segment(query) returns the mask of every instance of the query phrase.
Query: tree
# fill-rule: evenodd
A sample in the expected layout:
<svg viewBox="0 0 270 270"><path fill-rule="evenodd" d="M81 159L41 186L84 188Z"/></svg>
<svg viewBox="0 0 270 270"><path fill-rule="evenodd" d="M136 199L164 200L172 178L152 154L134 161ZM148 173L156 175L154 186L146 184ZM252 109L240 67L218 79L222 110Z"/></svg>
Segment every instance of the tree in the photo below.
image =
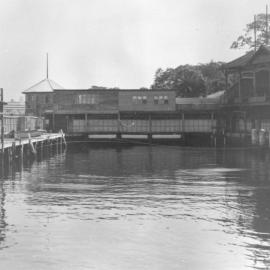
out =
<svg viewBox="0 0 270 270"><path fill-rule="evenodd" d="M209 94L222 90L224 90L226 86L226 81L225 76L222 70L222 65L225 63L221 62L215 62L211 61L210 63L204 64L199 64L198 68L200 69L202 74L204 78L205 85L207 94Z"/></svg>
<svg viewBox="0 0 270 270"><path fill-rule="evenodd" d="M256 22L255 20L252 22L247 24L245 29L243 35L241 35L232 43L231 48L234 49L246 48L251 49L255 47L254 31L256 28L256 47L258 47L261 45L267 45L270 37L270 34L267 28L270 22L270 16L268 15L266 19L266 14L259 14L257 15L256 16Z"/></svg>
<svg viewBox="0 0 270 270"><path fill-rule="evenodd" d="M205 64L193 65L182 65L174 69L172 68L167 68L166 70L158 69L155 74L154 84L150 88L163 89L175 89L177 92L177 96L186 97L195 97L204 96L208 94L216 92L225 89L225 77L221 69L223 62L212 62Z"/></svg>
<svg viewBox="0 0 270 270"><path fill-rule="evenodd" d="M189 65L183 65L185 66L180 66L174 69L169 68L165 70L159 69L156 71L155 78L154 82L151 88L156 89L175 89L177 92L177 96L186 97L195 97L205 95L206 91L203 77L200 71L193 66Z"/></svg>

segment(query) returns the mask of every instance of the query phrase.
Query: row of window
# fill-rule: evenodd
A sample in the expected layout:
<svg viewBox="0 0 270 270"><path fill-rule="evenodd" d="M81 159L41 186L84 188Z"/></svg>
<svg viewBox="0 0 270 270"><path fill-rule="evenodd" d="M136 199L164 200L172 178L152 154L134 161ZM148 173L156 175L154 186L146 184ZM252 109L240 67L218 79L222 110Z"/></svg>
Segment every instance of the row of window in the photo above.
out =
<svg viewBox="0 0 270 270"><path fill-rule="evenodd" d="M147 104L148 102L148 97L146 96L133 96L132 99L133 104ZM154 96L154 104L169 104L168 96Z"/></svg>
<svg viewBox="0 0 270 270"><path fill-rule="evenodd" d="M81 95L77 95L75 100L75 104L97 104L98 102L98 95L96 94L79 94ZM132 99L133 104L147 104L148 102L149 97L145 96L133 96ZM161 96L154 96L154 104L169 104L168 96L164 95L165 96L159 95Z"/></svg>
<svg viewBox="0 0 270 270"><path fill-rule="evenodd" d="M27 97L27 101L31 103L33 103L33 102L45 104L52 103L52 96L48 95L28 95Z"/></svg>
<svg viewBox="0 0 270 270"><path fill-rule="evenodd" d="M93 94L80 94L79 96L78 94L75 100L75 104L97 104L98 96L99 95Z"/></svg>
<svg viewBox="0 0 270 270"><path fill-rule="evenodd" d="M80 94L75 97L75 104L98 104L98 95L96 94ZM28 102L32 103L32 102L36 101L38 103L43 103L47 104L52 102L51 97L47 95L37 96L31 95L29 96L28 97ZM132 99L133 104L147 104L150 98L144 95L143 96L139 95L137 96L133 96ZM169 100L167 95L161 95L157 96L153 96L153 103L156 104L169 104ZM65 99L65 97L62 98Z"/></svg>

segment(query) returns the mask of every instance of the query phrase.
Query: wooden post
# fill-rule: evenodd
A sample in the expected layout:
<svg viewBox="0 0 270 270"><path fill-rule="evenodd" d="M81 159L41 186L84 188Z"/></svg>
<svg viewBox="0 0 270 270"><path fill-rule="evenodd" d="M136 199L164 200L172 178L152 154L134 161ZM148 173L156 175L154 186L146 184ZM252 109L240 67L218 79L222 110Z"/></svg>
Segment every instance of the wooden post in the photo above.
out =
<svg viewBox="0 0 270 270"><path fill-rule="evenodd" d="M85 130L87 133L88 129L88 116L86 112L85 117Z"/></svg>
<svg viewBox="0 0 270 270"><path fill-rule="evenodd" d="M117 132L116 137L117 135L117 139L121 139L121 121L120 112L118 112L118 119Z"/></svg>
<svg viewBox="0 0 270 270"><path fill-rule="evenodd" d="M211 113L211 120L212 134L211 136L212 140L212 146L213 144L215 148L216 146L216 127L214 127L214 113Z"/></svg>
<svg viewBox="0 0 270 270"><path fill-rule="evenodd" d="M66 119L66 133L70 132L69 131L69 117L67 114Z"/></svg>
<svg viewBox="0 0 270 270"><path fill-rule="evenodd" d="M23 160L24 156L23 158L24 152L23 154L24 148L23 150L24 146L25 145L21 144L21 140L20 142L19 149L20 154L18 155L20 155L19 159L20 163L20 171L22 171L23 167Z"/></svg>
<svg viewBox="0 0 270 270"><path fill-rule="evenodd" d="M15 159L16 157L16 142L14 142L16 141L12 142L12 159Z"/></svg>
<svg viewBox="0 0 270 270"><path fill-rule="evenodd" d="M40 155L42 159L43 157L43 141L41 141L40 144Z"/></svg>
<svg viewBox="0 0 270 270"><path fill-rule="evenodd" d="M183 111L182 113L181 117L182 115L181 124L181 128L183 140L185 143L185 116Z"/></svg>
<svg viewBox="0 0 270 270"><path fill-rule="evenodd" d="M185 116L183 112L182 114L182 124L181 122L182 125L181 126L183 134L185 131Z"/></svg>
<svg viewBox="0 0 270 270"><path fill-rule="evenodd" d="M28 133L29 142L29 146L31 150L31 151L35 156L37 153L37 152L32 141L30 133Z"/></svg>
<svg viewBox="0 0 270 270"><path fill-rule="evenodd" d="M61 128L60 132L62 135L62 139L66 148L67 144L65 138L65 134L64 134L62 129Z"/></svg>
<svg viewBox="0 0 270 270"><path fill-rule="evenodd" d="M12 159L12 147L9 147L8 150L8 157L9 165L11 163Z"/></svg>
<svg viewBox="0 0 270 270"><path fill-rule="evenodd" d="M52 118L52 127L54 133L55 130L55 114L53 111Z"/></svg>
<svg viewBox="0 0 270 270"><path fill-rule="evenodd" d="M60 137L60 153L62 153L62 149L63 139L64 138Z"/></svg>
<svg viewBox="0 0 270 270"><path fill-rule="evenodd" d="M148 123L148 139L149 143L152 143L152 121L151 114L149 114Z"/></svg>
<svg viewBox="0 0 270 270"><path fill-rule="evenodd" d="M20 143L20 146L21 150L20 148L21 159L23 159L24 151L24 145Z"/></svg>
<svg viewBox="0 0 270 270"><path fill-rule="evenodd" d="M57 144L57 152L59 155L60 147L60 138L59 136L56 140Z"/></svg>

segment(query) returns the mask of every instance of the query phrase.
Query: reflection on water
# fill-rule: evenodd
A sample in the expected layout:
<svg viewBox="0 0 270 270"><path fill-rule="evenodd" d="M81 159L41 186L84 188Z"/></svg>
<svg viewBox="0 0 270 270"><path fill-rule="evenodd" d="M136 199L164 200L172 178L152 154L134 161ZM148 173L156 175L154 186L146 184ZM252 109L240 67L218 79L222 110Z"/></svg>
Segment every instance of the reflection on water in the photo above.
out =
<svg viewBox="0 0 270 270"><path fill-rule="evenodd" d="M270 265L270 152L246 149L185 149L175 146L166 146L102 147L77 145L69 148L67 153L33 161L27 161L10 170L0 182L0 268L9 269L35 269L247 269L268 269Z"/></svg>

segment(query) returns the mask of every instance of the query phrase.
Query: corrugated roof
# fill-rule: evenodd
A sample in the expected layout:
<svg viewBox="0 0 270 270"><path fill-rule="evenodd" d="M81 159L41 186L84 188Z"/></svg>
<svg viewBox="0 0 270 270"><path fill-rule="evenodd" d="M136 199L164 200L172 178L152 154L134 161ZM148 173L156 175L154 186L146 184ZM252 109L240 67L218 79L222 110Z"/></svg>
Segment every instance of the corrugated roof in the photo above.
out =
<svg viewBox="0 0 270 270"><path fill-rule="evenodd" d="M46 78L42 80L24 91L22 92L25 93L31 93L48 92L53 92L54 89L64 89L64 88L51 79Z"/></svg>

